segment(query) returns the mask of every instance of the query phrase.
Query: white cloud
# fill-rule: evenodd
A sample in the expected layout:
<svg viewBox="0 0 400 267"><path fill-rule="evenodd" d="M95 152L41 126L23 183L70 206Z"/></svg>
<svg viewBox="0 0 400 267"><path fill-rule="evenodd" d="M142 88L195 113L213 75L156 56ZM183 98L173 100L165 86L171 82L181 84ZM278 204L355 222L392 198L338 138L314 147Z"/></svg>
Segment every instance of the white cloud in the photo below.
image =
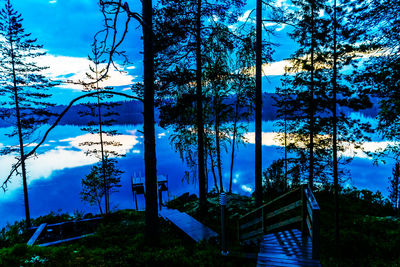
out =
<svg viewBox="0 0 400 267"><path fill-rule="evenodd" d="M252 10L247 10L243 15L238 18L238 21L241 22L245 22L249 19L250 13L251 15Z"/></svg>
<svg viewBox="0 0 400 267"><path fill-rule="evenodd" d="M383 150L389 146L393 146L398 145L394 142L382 141L372 141L363 143L361 148L356 147L355 144L347 142L341 142L340 145L346 149L339 152L339 156L347 157L368 158L370 157L364 152L375 152ZM278 139L282 133L276 132L262 132L262 146L272 146L283 147L284 145L280 142L278 142ZM247 132L244 136L247 140L247 142L251 144L255 144L255 132Z"/></svg>
<svg viewBox="0 0 400 267"><path fill-rule="evenodd" d="M242 185L241 188L243 191L250 193L253 191L251 187L244 185Z"/></svg>
<svg viewBox="0 0 400 267"><path fill-rule="evenodd" d="M348 157L369 158L371 158L364 152L370 152L374 153L375 152L382 151L388 147L389 146L394 146L397 144L394 142L382 141L380 142L373 141L369 142L366 142L361 145L361 148L355 147L355 145L347 142L343 142L340 144L346 147L345 151L339 152L340 157L341 156Z"/></svg>
<svg viewBox="0 0 400 267"><path fill-rule="evenodd" d="M285 74L285 67L289 67L292 66L291 62L288 60L281 60L283 61L279 61L266 64L263 64L262 69L262 75L265 76L281 76ZM257 68L253 67L249 69L249 72L255 75L255 71L256 69Z"/></svg>
<svg viewBox="0 0 400 267"><path fill-rule="evenodd" d="M279 137L279 133L273 132L263 132L262 135L262 145L267 146L282 146L275 140ZM253 132L249 132L244 135L244 136L248 141L248 143L255 144L255 133Z"/></svg>
<svg viewBox="0 0 400 267"><path fill-rule="evenodd" d="M104 145L104 149L115 152L119 154L124 154L128 153L130 149L134 146L140 142L137 139L136 135L121 135L111 136L103 135L103 142L113 142L121 144L117 146L109 145ZM80 146L81 143L88 142L99 142L99 135L95 134L87 134L81 135L76 137L60 140L60 142L69 142L70 146L80 150L85 151L89 149L93 150L95 149L99 151L100 149L100 144L91 146L92 147L86 146Z"/></svg>
<svg viewBox="0 0 400 267"><path fill-rule="evenodd" d="M277 76L284 75L285 73L285 67L290 67L291 65L290 61L288 60L281 60L283 61L279 61L268 64L264 64L262 68L263 75L266 76Z"/></svg>
<svg viewBox="0 0 400 267"><path fill-rule="evenodd" d="M86 58L81 57L77 57L57 56L48 54L38 59L38 64L42 66L46 66L50 67L43 72L47 75L53 79L60 80L65 82L68 80L76 82L80 80L88 82L86 77L86 73L90 72L89 67L90 61ZM101 82L99 85L103 87L108 86L129 86L136 77L131 75L126 72L120 72L111 67L108 74L110 77L106 80ZM73 84L67 83L69 84L63 84L58 87L63 88L67 88L71 89L80 90L83 88L81 85ZM118 69L123 70L123 67L117 64ZM100 67L104 68L107 64L101 64ZM129 69L133 69L135 67L130 65Z"/></svg>
<svg viewBox="0 0 400 267"><path fill-rule="evenodd" d="M70 144L66 146L58 146L26 161L29 178L28 182L30 183L35 180L45 179L49 178L54 171L84 166L94 164L100 160L94 155L86 155L85 152L87 147L78 145L81 143L87 141L98 141L98 135L88 134L75 137L61 140L59 142L67 142ZM122 145L116 147L112 146L105 146L106 149L113 150L118 153L126 153L131 152L136 154L141 152L139 149L133 150L134 146L139 143L136 135L136 131L132 131L132 135L120 135L111 137L107 136L103 137L105 141L110 141L114 140L120 143ZM0 156L0 166L10 166L10 168L0 168L0 178L7 177L11 167L15 162L15 154ZM11 197L16 190L22 187L22 185L20 177L13 177L12 182L8 184L8 188L7 197ZM98 150L101 147L97 147Z"/></svg>
<svg viewBox="0 0 400 267"><path fill-rule="evenodd" d="M277 0L274 5L277 7L282 7L284 2L285 3L287 2L285 0Z"/></svg>
<svg viewBox="0 0 400 267"><path fill-rule="evenodd" d="M286 25L282 24L280 27L275 29L275 31L283 31L281 30L285 29Z"/></svg>
<svg viewBox="0 0 400 267"><path fill-rule="evenodd" d="M57 3L57 0L50 0L49 2L50 4L54 4Z"/></svg>

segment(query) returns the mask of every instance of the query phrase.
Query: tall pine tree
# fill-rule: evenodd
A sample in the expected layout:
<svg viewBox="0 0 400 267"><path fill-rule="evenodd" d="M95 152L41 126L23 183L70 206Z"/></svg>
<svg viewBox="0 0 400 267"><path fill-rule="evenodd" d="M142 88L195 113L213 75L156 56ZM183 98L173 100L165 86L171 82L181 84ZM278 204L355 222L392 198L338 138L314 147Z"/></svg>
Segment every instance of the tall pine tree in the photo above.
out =
<svg viewBox="0 0 400 267"><path fill-rule="evenodd" d="M112 95L106 94L97 94L94 101L84 104L86 110L80 112L80 116L89 117L89 120L87 126L82 128L82 130L91 134L92 135L98 135L98 141L91 138L89 140L79 144L80 145L86 148L86 155L93 155L100 159L102 166L102 176L103 180L102 184L107 187L107 181L105 161L105 157L116 156L124 156L117 153L113 147L114 146L122 146L119 142L106 139L116 135L117 131L112 129L112 125L116 122L115 117L119 115L119 114L112 110L120 104L113 102L106 102L107 99L112 97ZM104 66L106 61L102 58L104 54L104 50L96 39L92 45L92 54L88 57L91 64L89 66L90 72L86 73L86 78L90 81L85 83L84 88L84 92L90 92L106 90L113 90L109 87L102 87L101 84L109 77L105 73L106 69ZM105 212L107 214L110 208L109 201L109 194L108 190L104 190Z"/></svg>
<svg viewBox="0 0 400 267"><path fill-rule="evenodd" d="M18 138L18 146L7 147L1 151L2 154L7 153L17 153L21 163L20 173L22 177L24 196L26 223L27 228L31 227L28 192L28 180L26 166L26 159L24 150L31 140L32 135L37 128L42 124L46 123L51 115L48 108L52 106L47 100L51 95L45 91L56 84L40 73L48 67L39 66L37 62L40 57L46 55L41 45L37 44L36 39L31 38L30 34L26 32L22 25L23 20L20 13L15 10L11 4L10 0L7 0L4 7L0 12L0 92L2 96L1 106L7 107L6 112L2 114L2 117L8 117L14 126L12 131L6 136Z"/></svg>
<svg viewBox="0 0 400 267"><path fill-rule="evenodd" d="M350 116L352 112L372 106L367 93L350 82L351 73L344 68L350 69L356 67L355 53L361 48L355 45L357 39L349 22L349 14L344 5L335 8L327 1L294 1L300 11L291 13L293 21L297 26L291 33L291 37L299 43L300 47L292 57L291 66L287 68L287 73L284 80L285 88L278 88L277 93L282 96L277 101L280 117L287 116L287 130L290 137L288 152L297 154L297 159L308 168L303 170L302 179L313 185L315 180L319 182L329 182L341 175L344 180L345 170L337 169L338 175L333 175L334 165L348 162L351 158L342 156L336 156L338 162L333 164L334 154L348 149L352 146L359 147L365 141L369 140L365 132L369 131L369 125ZM335 20L335 9L338 13Z"/></svg>
<svg viewBox="0 0 400 267"><path fill-rule="evenodd" d="M350 2L353 13L350 21L357 30L360 41L363 44L362 49L363 65L359 67L359 72L355 72L353 81L376 97L379 107L377 131L387 140L394 142L387 147L385 152L392 154L397 159L400 155L400 148L399 144L400 136L400 92L399 88L400 74L400 36L399 31L400 23L398 16L400 9L400 5L399 1L372 0L368 1L354 0Z"/></svg>
<svg viewBox="0 0 400 267"><path fill-rule="evenodd" d="M212 27L213 21L233 23L238 16L238 10L243 4L242 0L231 1L215 1L211 2L193 1L187 1L183 3L179 1L162 1L158 13L159 19L156 24L159 49L157 60L157 72L160 82L159 96L163 99L161 103L161 124L166 125L172 125L181 131L183 136L188 138L176 138L178 146L185 149L185 158L191 161L190 166L197 167L199 186L200 208L204 211L206 188L205 146L210 142L206 142L205 124L208 124L205 105L208 92L205 86L207 84L204 67L209 63L206 46L204 43L213 32ZM197 143L196 154L188 150L188 146L181 146L183 139ZM194 119L190 113L196 114ZM218 100L220 96L217 96L214 100ZM189 137L192 133L197 135Z"/></svg>

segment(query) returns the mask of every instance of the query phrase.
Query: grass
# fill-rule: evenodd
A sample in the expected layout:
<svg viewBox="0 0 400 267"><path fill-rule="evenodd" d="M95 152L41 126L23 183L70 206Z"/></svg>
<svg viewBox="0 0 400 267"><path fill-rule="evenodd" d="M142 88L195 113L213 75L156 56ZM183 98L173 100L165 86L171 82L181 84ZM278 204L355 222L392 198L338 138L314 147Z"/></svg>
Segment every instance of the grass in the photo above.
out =
<svg viewBox="0 0 400 267"><path fill-rule="evenodd" d="M167 222L160 220L160 242L156 245L149 245L145 242L144 233L144 213L130 210L122 210L107 216L99 227L95 235L70 244L66 244L53 247L26 246L20 238L17 243L0 249L0 266L252 266L254 262L243 259L228 258L221 256L219 248L216 244L208 243L195 243L174 227Z"/></svg>
<svg viewBox="0 0 400 267"><path fill-rule="evenodd" d="M400 266L400 219L394 216L395 212L388 201L380 194L365 190L350 189L342 190L340 194L340 217L341 237L338 252L336 254L335 231L334 195L331 187L325 187L315 194L321 210L320 217L321 226L320 233L320 258L322 266ZM254 208L254 202L253 198L236 195L231 195L227 208L228 220L228 234L230 238L229 248L233 251L237 250L251 252L257 252L258 248L254 247L243 247L239 246L235 237L237 229L237 218ZM217 195L212 195L208 200L208 216L198 216L198 199L194 196L178 199L169 203L169 206L187 212L214 230L220 231L220 208ZM271 200L271 194L265 194L265 201Z"/></svg>
<svg viewBox="0 0 400 267"><path fill-rule="evenodd" d="M254 266L256 261L239 258L221 256L219 245L214 242L197 244L192 241L183 233L167 222L160 219L161 238L159 244L151 246L145 243L144 232L144 213L130 210L123 210L105 217L104 221L100 225L95 235L74 243L45 248L35 246L29 247L24 244L32 233L21 232L23 221L3 229L0 234L0 266L175 266ZM315 194L321 209L320 256L322 266L400 266L400 219L394 216L395 212L387 201L378 193L373 193L369 191L352 189L343 190L340 195L341 224L341 236L339 248L337 255L335 243L333 189L325 188ZM198 215L198 199L194 196L186 195L169 202L168 206L188 213L215 231L220 232L220 207L218 201L218 195L214 194L208 198L208 216L202 216ZM248 197L237 195L231 195L227 205L229 249L232 254L239 252L257 253L258 247L241 247L236 240L236 219L254 208L253 199ZM66 220L73 219L68 214L53 214L41 217L33 221L36 226L43 222L54 223Z"/></svg>

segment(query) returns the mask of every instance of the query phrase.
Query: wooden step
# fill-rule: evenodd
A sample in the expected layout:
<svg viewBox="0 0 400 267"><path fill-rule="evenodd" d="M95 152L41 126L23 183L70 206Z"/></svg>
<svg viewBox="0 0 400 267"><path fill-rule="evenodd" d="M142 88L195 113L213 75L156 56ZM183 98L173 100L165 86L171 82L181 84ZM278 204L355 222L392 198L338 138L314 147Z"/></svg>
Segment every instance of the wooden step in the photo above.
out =
<svg viewBox="0 0 400 267"><path fill-rule="evenodd" d="M321 266L319 261L317 260L305 259L301 258L289 257L285 258L284 256L279 257L275 255L271 255L265 254L267 255L259 255L258 259L257 260L257 266L298 266L317 267Z"/></svg>
<svg viewBox="0 0 400 267"><path fill-rule="evenodd" d="M260 248L257 261L257 266L311 266L309 267L320 266L319 260L312 259L312 243L310 237L303 237L300 231L296 229L293 229L266 235L261 239Z"/></svg>

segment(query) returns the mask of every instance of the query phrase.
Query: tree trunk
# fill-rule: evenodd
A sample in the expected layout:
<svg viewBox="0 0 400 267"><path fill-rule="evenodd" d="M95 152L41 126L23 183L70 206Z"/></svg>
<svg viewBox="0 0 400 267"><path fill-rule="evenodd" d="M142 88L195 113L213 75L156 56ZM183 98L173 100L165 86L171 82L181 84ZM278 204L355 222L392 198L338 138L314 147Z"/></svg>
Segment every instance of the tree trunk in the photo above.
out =
<svg viewBox="0 0 400 267"><path fill-rule="evenodd" d="M257 0L256 15L256 92L255 96L256 100L255 109L255 201L257 206L260 206L262 203L262 79L262 15L262 0Z"/></svg>
<svg viewBox="0 0 400 267"><path fill-rule="evenodd" d="M26 228L30 228L31 226L30 213L29 204L28 191L27 180L25 160L24 147L22 128L21 117L19 103L17 83L17 80L15 68L15 57L13 48L13 44L11 41L10 45L11 49L12 68L13 80L13 85L15 105L17 122L18 133L20 152L23 183L24 201L26 221Z"/></svg>
<svg viewBox="0 0 400 267"><path fill-rule="evenodd" d="M200 213L205 215L206 209L206 192L205 188L206 186L204 164L204 124L203 120L202 87L202 76L201 78L202 72L201 47L201 12L202 0L197 0L197 5L196 38L196 91L197 113L198 154L198 168L199 190L199 199Z"/></svg>
<svg viewBox="0 0 400 267"><path fill-rule="evenodd" d="M97 201L100 212L101 215L103 215L103 211L101 205L101 199L98 198Z"/></svg>
<svg viewBox="0 0 400 267"><path fill-rule="evenodd" d="M336 250L339 251L339 239L340 235L339 218L339 197L338 190L339 192L338 175L338 170L337 147L337 59L338 61L337 49L337 4L336 0L334 0L334 7L333 30L334 28L333 45L333 89L333 168L335 199L335 234Z"/></svg>
<svg viewBox="0 0 400 267"><path fill-rule="evenodd" d="M400 185L399 176L397 176L397 202L398 200L397 205L397 217L400 217ZM397 173L400 173L400 164L398 161L396 164Z"/></svg>
<svg viewBox="0 0 400 267"><path fill-rule="evenodd" d="M220 183L220 188L221 192L224 192L223 182L222 171L221 155L220 142L220 135L219 126L220 122L219 115L219 104L220 104L218 100L216 100L215 103L215 119L216 117L215 124L215 136L216 142L217 162L217 166ZM219 97L215 96L216 99L219 99L217 98Z"/></svg>
<svg viewBox="0 0 400 267"><path fill-rule="evenodd" d="M314 27L315 29L314 20L314 15L315 9L313 1L311 4L311 70L310 93L310 98L309 103L310 109L309 113L310 119L309 117L310 123L310 137L309 135L310 140L309 153L310 157L309 170L309 179L308 183L311 189L313 189L314 179L314 41L315 43L314 36Z"/></svg>
<svg viewBox="0 0 400 267"><path fill-rule="evenodd" d="M98 112L99 120L98 118L99 126L99 130L100 144L101 150L102 170L103 179L105 194L104 192L105 202L105 213L108 214L109 210L109 202L108 193L107 178L105 172L105 162L104 153L102 125L101 106L100 98L100 94L97 95ZM96 85L96 90L100 92L99 85L98 68L97 47L95 43L95 61Z"/></svg>
<svg viewBox="0 0 400 267"><path fill-rule="evenodd" d="M220 192L218 185L217 179L215 171L214 160L213 158L211 149L210 148L209 152L211 163L211 168L213 176L214 182L215 187L217 191L217 193L221 193Z"/></svg>
<svg viewBox="0 0 400 267"><path fill-rule="evenodd" d="M238 113L239 107L239 95L237 95L237 99L235 107L234 126L233 132L232 147L231 159L230 174L229 193L232 193L233 173L234 160L235 150L235 145L236 141L237 129L238 116L239 112Z"/></svg>
<svg viewBox="0 0 400 267"><path fill-rule="evenodd" d="M397 216L400 217L400 180L400 163L397 161L395 165L395 184L396 190L397 208Z"/></svg>
<svg viewBox="0 0 400 267"><path fill-rule="evenodd" d="M153 244L158 242L159 237L158 220L157 191L157 176L156 163L154 113L154 63L153 40L152 13L152 0L143 0L143 29L144 51L144 130L145 164L145 176L146 196L145 200L146 204L146 211L145 215L146 225L146 241Z"/></svg>
<svg viewBox="0 0 400 267"><path fill-rule="evenodd" d="M285 166L284 183L284 191L286 192L288 189L288 184L287 173L288 169L287 148L287 92L285 92L285 97L284 116L284 162Z"/></svg>
<svg viewBox="0 0 400 267"><path fill-rule="evenodd" d="M109 212L109 190L108 188L107 177L105 173L105 159L103 141L102 124L101 111L99 95L97 95L98 101L99 122L99 133L100 141L101 153L102 167L102 171L104 186L105 194L104 192L105 202L105 213L108 214Z"/></svg>

